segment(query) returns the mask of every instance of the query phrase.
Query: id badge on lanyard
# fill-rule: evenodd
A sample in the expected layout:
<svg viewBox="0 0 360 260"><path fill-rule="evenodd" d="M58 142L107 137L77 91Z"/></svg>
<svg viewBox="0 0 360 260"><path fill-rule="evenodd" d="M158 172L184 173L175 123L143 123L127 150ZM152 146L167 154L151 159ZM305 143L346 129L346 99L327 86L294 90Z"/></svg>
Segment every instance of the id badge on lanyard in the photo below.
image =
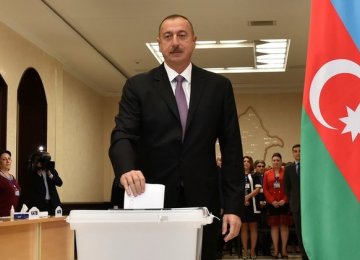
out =
<svg viewBox="0 0 360 260"><path fill-rule="evenodd" d="M276 189L279 189L280 187L279 177L275 177L275 179L274 186L272 186Z"/></svg>
<svg viewBox="0 0 360 260"><path fill-rule="evenodd" d="M15 196L18 196L16 197L20 196L20 191L13 183L14 192Z"/></svg>
<svg viewBox="0 0 360 260"><path fill-rule="evenodd" d="M250 192L250 187L249 180L247 175L245 175L245 195L249 194Z"/></svg>

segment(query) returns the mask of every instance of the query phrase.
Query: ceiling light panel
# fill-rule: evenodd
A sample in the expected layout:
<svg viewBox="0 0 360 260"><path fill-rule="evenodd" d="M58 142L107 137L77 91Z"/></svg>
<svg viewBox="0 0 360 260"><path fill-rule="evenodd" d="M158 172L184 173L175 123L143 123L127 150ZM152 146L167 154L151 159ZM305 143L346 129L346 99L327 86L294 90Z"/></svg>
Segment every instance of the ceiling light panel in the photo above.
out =
<svg viewBox="0 0 360 260"><path fill-rule="evenodd" d="M192 56L192 63L197 64L203 68L218 67L255 67L254 53L253 48L224 48L220 49L196 49Z"/></svg>
<svg viewBox="0 0 360 260"><path fill-rule="evenodd" d="M208 54L212 53L216 60L219 60L219 64L209 67L204 69L218 73L245 73L268 72L278 72L285 71L289 49L290 41L289 39L263 39L254 41L244 40L232 40L210 41L197 41L195 49L215 49ZM241 66L240 61L244 58L235 51L230 62L226 63L227 58L223 56L223 61L221 62L221 57L218 59L219 55L215 54L220 49L236 49L238 48L250 48L253 55L251 55L252 61L247 61L245 66L245 64ZM146 45L159 63L163 63L164 59L159 49L158 43L154 42L150 43L146 43ZM234 66L234 60L239 59L239 66ZM199 58L199 60L205 60L200 58ZM227 64L227 66L223 65Z"/></svg>

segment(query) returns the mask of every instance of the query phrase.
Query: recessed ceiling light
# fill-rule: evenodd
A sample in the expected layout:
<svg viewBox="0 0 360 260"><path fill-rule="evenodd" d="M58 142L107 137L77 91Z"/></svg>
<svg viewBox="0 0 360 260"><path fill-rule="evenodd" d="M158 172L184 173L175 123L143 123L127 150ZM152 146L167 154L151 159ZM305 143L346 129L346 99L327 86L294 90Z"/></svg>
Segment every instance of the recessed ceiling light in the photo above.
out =
<svg viewBox="0 0 360 260"><path fill-rule="evenodd" d="M195 49L213 49L236 48L253 48L254 54L254 67L250 67L204 68L204 69L218 73L243 73L266 72L285 72L290 42L290 39L262 39L253 41L245 40L231 40L209 41L197 41ZM164 59L161 53L157 42L150 43L146 43L146 45L159 63L163 63Z"/></svg>

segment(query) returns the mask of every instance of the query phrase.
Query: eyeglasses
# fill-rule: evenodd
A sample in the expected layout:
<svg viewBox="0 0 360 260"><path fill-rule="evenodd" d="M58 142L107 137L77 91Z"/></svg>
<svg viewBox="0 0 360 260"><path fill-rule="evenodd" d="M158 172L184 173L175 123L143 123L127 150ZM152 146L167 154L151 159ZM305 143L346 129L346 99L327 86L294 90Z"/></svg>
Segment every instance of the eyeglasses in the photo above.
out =
<svg viewBox="0 0 360 260"><path fill-rule="evenodd" d="M258 165L255 167L264 168L266 167L263 165Z"/></svg>

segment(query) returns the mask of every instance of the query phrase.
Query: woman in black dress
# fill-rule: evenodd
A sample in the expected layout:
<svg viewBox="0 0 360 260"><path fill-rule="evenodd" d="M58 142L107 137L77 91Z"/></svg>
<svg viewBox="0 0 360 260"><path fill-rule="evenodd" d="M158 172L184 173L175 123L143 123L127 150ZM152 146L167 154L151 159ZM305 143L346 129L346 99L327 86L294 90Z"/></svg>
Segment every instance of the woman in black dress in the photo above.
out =
<svg viewBox="0 0 360 260"><path fill-rule="evenodd" d="M261 187L260 180L258 177L251 175L254 171L253 159L249 156L244 156L243 160L244 164L245 176L245 186L244 215L242 219L241 235L241 239L243 247L243 259L249 258L248 251L248 234L250 229L250 240L251 244L250 253L250 257L255 260L256 256L256 247L258 231L257 230L257 223L260 210L256 202L255 197L259 192Z"/></svg>

